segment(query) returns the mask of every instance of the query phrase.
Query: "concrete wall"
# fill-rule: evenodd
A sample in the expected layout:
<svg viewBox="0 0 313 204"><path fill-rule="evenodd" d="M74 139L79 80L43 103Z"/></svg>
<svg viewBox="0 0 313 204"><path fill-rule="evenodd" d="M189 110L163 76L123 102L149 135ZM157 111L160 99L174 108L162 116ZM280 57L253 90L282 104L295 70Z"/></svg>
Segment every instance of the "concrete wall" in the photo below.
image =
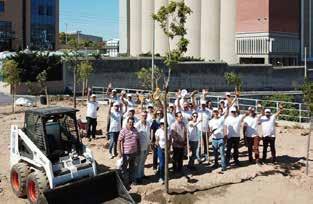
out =
<svg viewBox="0 0 313 204"><path fill-rule="evenodd" d="M243 89L247 91L252 90L293 90L300 87L303 82L303 68L274 68L270 65L244 65L228 66L227 64L217 63L196 62L180 63L173 71L173 73L170 85L171 90L180 88L195 89L209 88L210 91L218 91L233 90L233 87L228 87L224 79L224 73L233 71L239 74L243 82ZM111 81L114 87L142 88L135 74L136 71L143 67L149 67L151 64L151 59L147 58L138 59L134 58L121 58L117 59L109 59L94 62L94 71L89 80L90 85L103 86L107 86ZM72 75L68 69L64 69L64 82L65 86L72 86ZM157 58L156 65L163 68L165 67L161 60ZM313 71L309 75L313 80Z"/></svg>

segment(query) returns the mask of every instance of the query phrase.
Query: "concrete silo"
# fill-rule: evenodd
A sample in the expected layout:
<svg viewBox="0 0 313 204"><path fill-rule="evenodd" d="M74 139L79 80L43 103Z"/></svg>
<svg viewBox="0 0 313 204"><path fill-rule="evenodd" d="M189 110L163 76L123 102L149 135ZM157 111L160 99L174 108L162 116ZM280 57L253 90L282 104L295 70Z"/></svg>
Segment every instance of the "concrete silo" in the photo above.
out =
<svg viewBox="0 0 313 204"><path fill-rule="evenodd" d="M201 3L201 58L206 60L210 60L219 61L220 59L220 0L202 0Z"/></svg>
<svg viewBox="0 0 313 204"><path fill-rule="evenodd" d="M198 58L200 57L200 53L201 29L200 25L201 23L201 0L185 0L186 5L189 6L192 11L191 15L187 17L186 27L187 33L186 37L189 41L188 49L185 55L194 57ZM209 0L210 3L213 0Z"/></svg>
<svg viewBox="0 0 313 204"><path fill-rule="evenodd" d="M221 0L221 12L220 43L220 59L230 64L233 64L238 62L235 49L236 31L236 20L237 0Z"/></svg>
<svg viewBox="0 0 313 204"><path fill-rule="evenodd" d="M153 22L152 15L154 11L154 0L142 0L142 14L141 12L142 18L141 24L142 30L141 28L142 34L141 33L142 40L142 44L141 42L142 49L142 53L152 52L152 46L153 30L153 26L154 26Z"/></svg>
<svg viewBox="0 0 313 204"><path fill-rule="evenodd" d="M133 56L137 56L140 54L141 54L142 49L141 48L141 37L142 39L141 33L142 35L141 28L141 12L142 14L141 8L141 4L142 0L130 0L130 55Z"/></svg>
<svg viewBox="0 0 313 204"><path fill-rule="evenodd" d="M119 0L119 39L120 37L119 52L122 53L128 53L129 55L129 0Z"/></svg>
<svg viewBox="0 0 313 204"><path fill-rule="evenodd" d="M157 53L161 55L163 57L168 50L169 46L168 38L164 33L158 22L155 22L155 51L156 55ZM154 9L155 12L157 12L161 6L167 5L168 1L169 0L155 0Z"/></svg>

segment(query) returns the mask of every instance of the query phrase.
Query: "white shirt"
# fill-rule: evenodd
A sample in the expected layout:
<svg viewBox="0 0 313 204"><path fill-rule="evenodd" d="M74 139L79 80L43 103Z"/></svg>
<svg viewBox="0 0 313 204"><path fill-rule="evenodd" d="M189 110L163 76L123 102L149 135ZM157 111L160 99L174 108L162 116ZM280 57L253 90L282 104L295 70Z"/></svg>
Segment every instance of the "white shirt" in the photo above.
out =
<svg viewBox="0 0 313 204"><path fill-rule="evenodd" d="M109 132L119 132L121 129L122 123L121 125L122 121L122 113L121 113L117 111L113 110L110 115L110 123Z"/></svg>
<svg viewBox="0 0 313 204"><path fill-rule="evenodd" d="M235 137L240 137L240 129L242 120L245 115L240 115L236 117L235 117L231 115L230 117L229 115L225 121L225 124L227 132L227 134L228 138Z"/></svg>
<svg viewBox="0 0 313 204"><path fill-rule="evenodd" d="M97 117L97 110L99 106L98 102L96 101L88 101L87 104L87 115L85 116L96 119Z"/></svg>
<svg viewBox="0 0 313 204"><path fill-rule="evenodd" d="M164 132L163 128L159 128L156 132L155 135L159 140L159 144L160 148L164 149L166 144L165 132Z"/></svg>
<svg viewBox="0 0 313 204"><path fill-rule="evenodd" d="M265 117L267 116L262 116L260 119L260 123L262 128L263 136L266 137L275 137L275 127L276 119L275 115L271 115L270 118Z"/></svg>
<svg viewBox="0 0 313 204"><path fill-rule="evenodd" d="M200 134L199 129L196 125L195 127L196 122L190 121L188 124L188 131L189 141L197 141L199 140L199 136Z"/></svg>
<svg viewBox="0 0 313 204"><path fill-rule="evenodd" d="M183 117L183 121L185 125L186 127L188 123L192 116L192 111L186 110L188 111L182 110L181 111Z"/></svg>
<svg viewBox="0 0 313 204"><path fill-rule="evenodd" d="M135 127L137 130L139 134L140 145L141 151L143 151L147 150L150 143L150 128L151 124L148 122L147 121L145 126L142 122L143 121L138 121L135 125Z"/></svg>
<svg viewBox="0 0 313 204"><path fill-rule="evenodd" d="M200 130L202 130L202 132L207 132L208 130L209 124L210 118L211 120L212 115L211 111L207 109L203 110L202 107L198 112L198 120L202 120L203 121L198 124L199 131Z"/></svg>
<svg viewBox="0 0 313 204"><path fill-rule="evenodd" d="M147 116L147 120L151 125L153 121L153 113L148 113Z"/></svg>
<svg viewBox="0 0 313 204"><path fill-rule="evenodd" d="M128 117L129 119L128 113L125 113L123 117L123 119L122 128L126 128L127 124ZM136 116L132 117L134 118L134 124L135 124L139 121L137 117Z"/></svg>
<svg viewBox="0 0 313 204"><path fill-rule="evenodd" d="M219 139L224 138L224 122L225 120L223 115L222 117L221 117L217 119L216 118L212 118L209 123L209 128L213 131L215 131L212 134L212 138L215 139Z"/></svg>
<svg viewBox="0 0 313 204"><path fill-rule="evenodd" d="M243 120L245 121L243 121L246 127L246 136L249 137L254 137L258 136L258 130L257 132L258 122L258 117L254 117L248 116Z"/></svg>
<svg viewBox="0 0 313 204"><path fill-rule="evenodd" d="M127 107L130 108L135 108L135 104L132 100L128 100L127 98Z"/></svg>
<svg viewBox="0 0 313 204"><path fill-rule="evenodd" d="M176 120L175 115L176 114L172 113L168 112L167 115L167 121L170 128L174 122L175 123Z"/></svg>

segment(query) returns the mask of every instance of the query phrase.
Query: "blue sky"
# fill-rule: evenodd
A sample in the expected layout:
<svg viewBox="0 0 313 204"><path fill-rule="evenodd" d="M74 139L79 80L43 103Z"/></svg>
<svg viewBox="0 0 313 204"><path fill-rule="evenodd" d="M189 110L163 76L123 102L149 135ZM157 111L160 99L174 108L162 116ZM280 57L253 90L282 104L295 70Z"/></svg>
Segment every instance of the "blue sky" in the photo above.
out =
<svg viewBox="0 0 313 204"><path fill-rule="evenodd" d="M100 36L107 40L113 38L118 38L119 19L118 0L60 0L60 31L64 31L67 29L65 24L69 25L67 27L68 32L80 30L85 34L90 34Z"/></svg>

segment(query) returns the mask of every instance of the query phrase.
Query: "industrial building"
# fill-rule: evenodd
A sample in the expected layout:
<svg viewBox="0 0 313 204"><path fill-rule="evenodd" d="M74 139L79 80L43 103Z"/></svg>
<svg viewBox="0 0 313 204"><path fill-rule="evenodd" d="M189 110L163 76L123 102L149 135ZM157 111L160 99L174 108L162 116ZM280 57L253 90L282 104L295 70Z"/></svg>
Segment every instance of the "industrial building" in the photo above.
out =
<svg viewBox="0 0 313 204"><path fill-rule="evenodd" d="M55 50L58 46L59 20L59 0L0 0L0 51L11 50L16 51L14 50L24 49L28 47L34 50Z"/></svg>
<svg viewBox="0 0 313 204"><path fill-rule="evenodd" d="M312 28L313 26L313 1L311 0L301 0L302 5L301 6L301 53L302 60L304 60L304 54L305 47L307 50L307 60L313 62L313 48L312 44L313 32Z"/></svg>
<svg viewBox="0 0 313 204"><path fill-rule="evenodd" d="M236 22L236 1L222 0L185 0L186 4L191 8L193 12L188 18L186 24L187 34L187 38L190 42L186 56L214 61L222 61L233 64L238 62L235 50ZM173 47L177 40L174 39L169 41L158 24L153 22L152 13L157 12L160 7L167 4L170 0L120 0L120 53L126 53L132 56L137 56L144 53L152 53L153 39L155 40L154 46L156 54L164 55L168 51L169 47Z"/></svg>

